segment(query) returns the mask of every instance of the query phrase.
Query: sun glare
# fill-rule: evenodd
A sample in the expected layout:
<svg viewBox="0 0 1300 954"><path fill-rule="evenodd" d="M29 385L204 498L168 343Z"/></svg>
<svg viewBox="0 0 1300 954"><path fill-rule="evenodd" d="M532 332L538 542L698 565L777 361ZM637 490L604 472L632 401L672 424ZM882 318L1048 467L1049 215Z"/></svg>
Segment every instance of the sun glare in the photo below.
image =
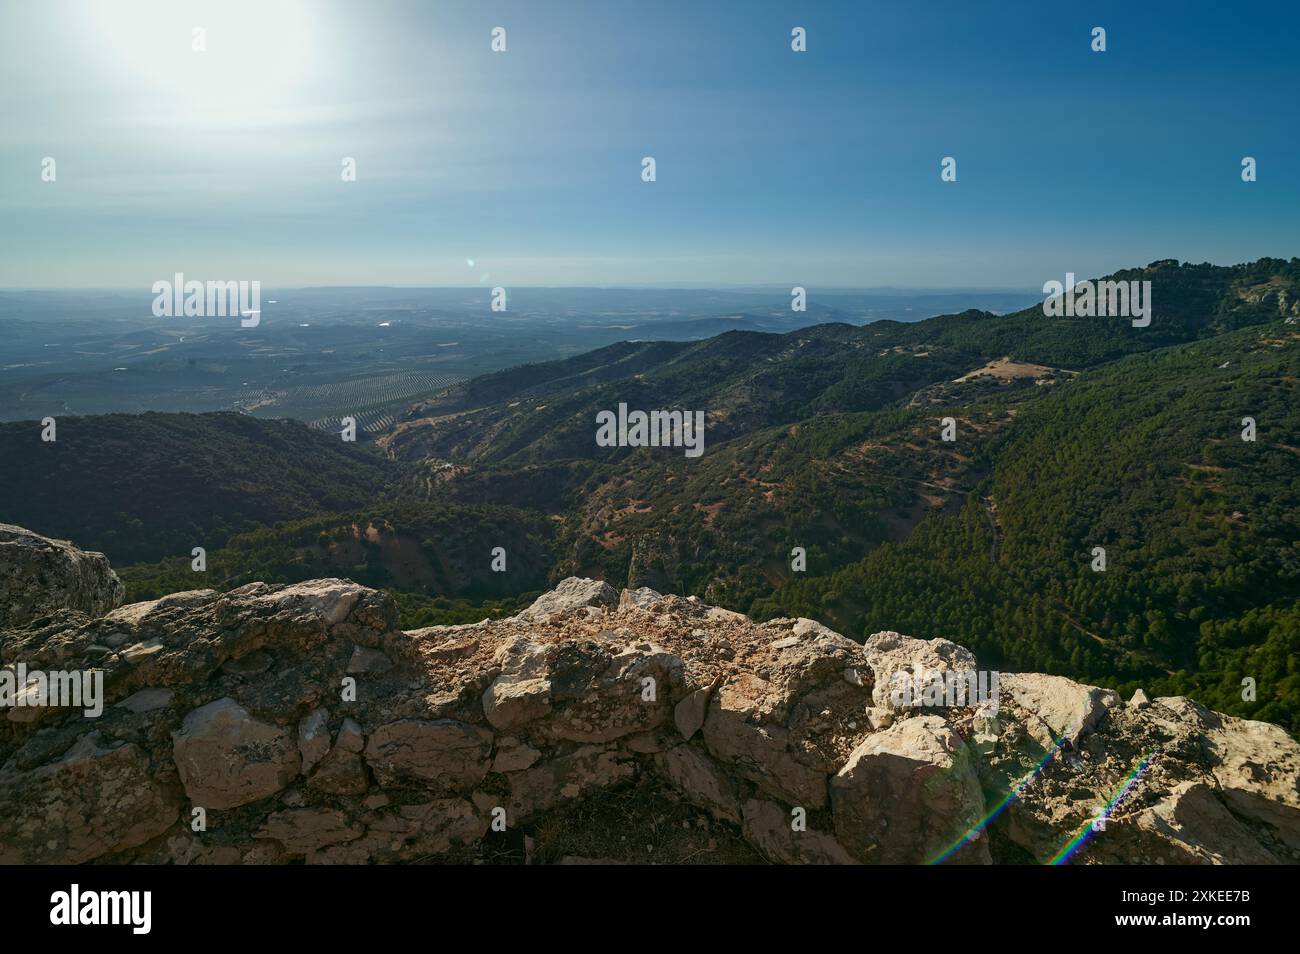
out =
<svg viewBox="0 0 1300 954"><path fill-rule="evenodd" d="M134 88L148 98L150 108L166 112L167 117L207 123L246 121L287 106L312 74L313 39L319 32L319 16L304 3L292 0L271 3L246 0L177 4L168 0L134 0L130 2L93 4L92 41L100 49L107 80Z"/></svg>

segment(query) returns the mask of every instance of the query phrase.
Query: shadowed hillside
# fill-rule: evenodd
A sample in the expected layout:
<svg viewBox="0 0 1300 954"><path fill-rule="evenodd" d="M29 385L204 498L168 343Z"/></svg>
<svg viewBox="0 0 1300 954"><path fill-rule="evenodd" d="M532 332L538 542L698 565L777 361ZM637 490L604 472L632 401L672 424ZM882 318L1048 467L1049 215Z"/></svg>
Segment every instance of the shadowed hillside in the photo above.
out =
<svg viewBox="0 0 1300 954"><path fill-rule="evenodd" d="M394 478L397 468L374 452L342 441L337 433L322 433L292 421L264 421L237 414L149 414L57 418L56 441L42 442L40 422L0 423L0 483L5 489L0 521L39 527L56 536L73 537L122 564L188 554L196 545L215 550L234 534L290 519L355 508L381 495Z"/></svg>

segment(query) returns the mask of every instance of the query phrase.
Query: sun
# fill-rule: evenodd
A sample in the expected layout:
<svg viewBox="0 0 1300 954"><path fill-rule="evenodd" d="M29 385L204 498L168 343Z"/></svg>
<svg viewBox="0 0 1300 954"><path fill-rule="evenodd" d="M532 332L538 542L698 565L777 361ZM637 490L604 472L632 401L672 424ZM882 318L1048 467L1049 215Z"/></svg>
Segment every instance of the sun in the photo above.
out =
<svg viewBox="0 0 1300 954"><path fill-rule="evenodd" d="M298 0L226 0L180 4L167 0L132 0L120 3L96 3L90 9L91 43L98 49L100 64L113 82L133 87L162 118L204 123L241 122L288 107L322 63L317 47L324 8L313 10Z"/></svg>

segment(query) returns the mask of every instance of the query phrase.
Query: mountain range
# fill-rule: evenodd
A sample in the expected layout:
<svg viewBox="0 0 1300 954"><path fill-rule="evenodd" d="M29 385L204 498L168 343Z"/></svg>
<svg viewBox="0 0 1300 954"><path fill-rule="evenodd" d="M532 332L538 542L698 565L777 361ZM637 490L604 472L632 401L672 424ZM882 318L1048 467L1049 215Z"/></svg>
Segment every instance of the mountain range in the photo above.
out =
<svg viewBox="0 0 1300 954"><path fill-rule="evenodd" d="M336 434L239 415L122 415L60 419L57 443L42 443L36 422L0 423L0 471L7 491L0 519L106 552L135 600L188 588L346 576L396 595L405 627L509 615L562 577L581 576L695 596L755 618L809 617L858 640L883 629L956 640L988 665L1194 698L1219 710L1300 729L1300 414L1300 258L1227 267L1162 260L1106 278L1152 282L1153 321L1140 329L1118 318L1048 318L1039 306L1004 315L974 310L917 321L817 325L783 333L732 330L700 341L624 341L574 356L471 377L412 404L370 442L344 444ZM707 450L691 459L678 448L597 446L595 415L622 405L643 409L703 409ZM195 546L207 550L203 579L190 566ZM496 547L505 552L505 570L492 567Z"/></svg>

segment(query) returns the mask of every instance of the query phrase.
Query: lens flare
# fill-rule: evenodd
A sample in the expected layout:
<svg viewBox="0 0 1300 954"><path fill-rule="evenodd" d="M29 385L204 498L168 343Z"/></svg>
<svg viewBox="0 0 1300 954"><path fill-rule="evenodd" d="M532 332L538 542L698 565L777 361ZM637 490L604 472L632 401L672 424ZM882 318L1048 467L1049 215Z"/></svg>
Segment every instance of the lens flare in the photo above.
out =
<svg viewBox="0 0 1300 954"><path fill-rule="evenodd" d="M1080 831L1064 845L1047 863L1051 865L1059 865L1065 863L1085 845L1096 831L1095 819L1086 823ZM1125 780L1118 792L1103 807L1100 817L1109 817L1111 812L1129 793L1156 754L1150 753L1142 759Z"/></svg>
<svg viewBox="0 0 1300 954"><path fill-rule="evenodd" d="M950 858L963 847L977 838L982 830L1002 813L1011 802L1016 798L1029 782L1041 772L1060 749L1065 740L1062 736L1044 756L1007 794L995 807L948 848L926 863L930 865L941 864Z"/></svg>

